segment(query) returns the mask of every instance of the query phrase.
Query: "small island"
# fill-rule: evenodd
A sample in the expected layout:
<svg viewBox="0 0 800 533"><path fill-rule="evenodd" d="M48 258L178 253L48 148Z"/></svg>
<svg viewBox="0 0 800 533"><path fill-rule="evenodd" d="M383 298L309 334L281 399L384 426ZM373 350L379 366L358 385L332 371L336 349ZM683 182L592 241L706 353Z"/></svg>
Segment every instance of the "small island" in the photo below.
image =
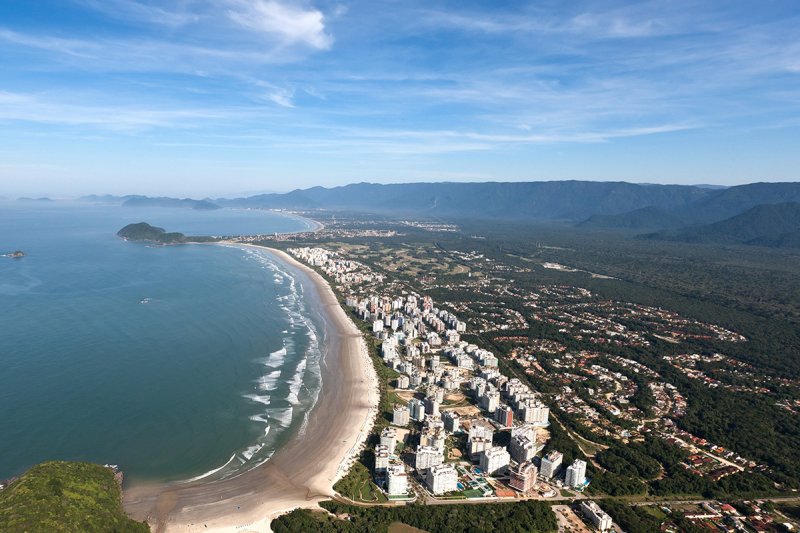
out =
<svg viewBox="0 0 800 533"><path fill-rule="evenodd" d="M182 233L176 232L168 232L164 229L159 227L153 226L145 222L129 224L117 232L118 236L129 241L135 241L150 242L160 244L174 244L193 243L214 242L220 240L218 237L200 236L187 236Z"/></svg>
<svg viewBox="0 0 800 533"><path fill-rule="evenodd" d="M127 225L116 233L118 236L126 240L135 241L142 241L153 242L163 244L175 244L187 242L187 238L184 234L176 232L167 233L163 228L156 227L144 222L140 222Z"/></svg>
<svg viewBox="0 0 800 533"><path fill-rule="evenodd" d="M19 250L16 251L3 254L3 257L5 257L17 259L25 257L25 253Z"/></svg>

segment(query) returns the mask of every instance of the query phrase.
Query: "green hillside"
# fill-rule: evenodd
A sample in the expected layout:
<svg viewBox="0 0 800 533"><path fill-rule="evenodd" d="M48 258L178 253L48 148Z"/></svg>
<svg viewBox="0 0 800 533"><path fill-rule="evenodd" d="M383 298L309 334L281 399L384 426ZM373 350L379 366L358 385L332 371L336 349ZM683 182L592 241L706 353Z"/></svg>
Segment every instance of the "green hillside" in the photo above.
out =
<svg viewBox="0 0 800 533"><path fill-rule="evenodd" d="M592 229L626 229L651 230L671 228L676 228L684 225L684 221L679 217L653 206L650 206L616 215L606 215L598 214L590 217L577 225L577 227Z"/></svg>
<svg viewBox="0 0 800 533"><path fill-rule="evenodd" d="M786 248L800 247L800 203L789 202L777 204L759 205L733 217L715 223L676 230L667 230L643 236L648 239L677 241L693 243L736 244L753 245Z"/></svg>
<svg viewBox="0 0 800 533"><path fill-rule="evenodd" d="M97 532L142 533L151 531L146 524L134 521L124 514L121 503L121 492L112 470L96 464L69 462L46 462L32 468L0 493L0 530L12 532Z"/></svg>
<svg viewBox="0 0 800 533"><path fill-rule="evenodd" d="M162 228L152 226L144 222L130 224L121 229L116 235L130 241L145 241L156 242L166 244L182 243L187 241L186 236L181 233L174 232L169 234Z"/></svg>

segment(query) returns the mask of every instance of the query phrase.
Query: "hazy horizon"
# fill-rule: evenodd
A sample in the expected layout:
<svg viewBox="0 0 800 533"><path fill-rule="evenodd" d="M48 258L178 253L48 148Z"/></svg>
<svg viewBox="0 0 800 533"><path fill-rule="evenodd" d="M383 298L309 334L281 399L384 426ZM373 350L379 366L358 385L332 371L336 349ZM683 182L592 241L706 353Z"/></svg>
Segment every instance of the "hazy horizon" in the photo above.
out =
<svg viewBox="0 0 800 533"><path fill-rule="evenodd" d="M137 191L131 191L119 193L111 193L104 191L93 191L80 194L58 195L43 193L35 194L9 195L0 190L0 200L36 200L45 199L61 201L69 201L76 200L89 196L111 196L115 197L136 196L177 198L186 198L198 200L206 199L215 200L241 198L269 194L285 194L299 188L288 188L283 190L269 189L271 190L237 192L225 195L191 195L184 192L178 192L174 194L154 193L150 194ZM329 188L365 183L383 185L417 183L535 183L576 181L604 183L619 182L645 186L664 186L675 185L714 189L722 189L755 182L729 185L723 185L703 183L673 183L637 182L621 180L573 180L569 179L557 180L501 180L466 181L442 180L422 180L415 182L398 181L388 182L365 181L344 183L340 185L330 185ZM790 183L793 181L779 182L761 181L768 183Z"/></svg>
<svg viewBox="0 0 800 533"><path fill-rule="evenodd" d="M188 1L165 4L148 0L47 0L4 4L0 8L0 48L4 75L0 83L0 194L7 196L77 196L94 193L216 197L362 182L583 180L733 185L755 181L798 181L800 124L800 9L792 1L728 3L589 1L501 6L491 2L367 2L259 0Z"/></svg>

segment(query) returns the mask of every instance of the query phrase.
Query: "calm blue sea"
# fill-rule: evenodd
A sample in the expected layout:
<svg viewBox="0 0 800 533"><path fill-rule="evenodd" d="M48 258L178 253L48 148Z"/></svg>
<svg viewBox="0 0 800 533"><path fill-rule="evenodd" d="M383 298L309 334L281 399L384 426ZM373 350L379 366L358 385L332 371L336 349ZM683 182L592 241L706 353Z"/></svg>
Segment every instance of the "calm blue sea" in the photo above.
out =
<svg viewBox="0 0 800 533"><path fill-rule="evenodd" d="M248 234L307 230L309 222L268 212L227 210L208 211L162 208L146 209L61 203L49 204L0 203L0 253L20 249L27 254L23 259L0 258L0 480L20 473L32 465L53 458L119 464L129 480L174 480L206 475L227 477L266 460L300 425L317 396L323 330L315 303L303 295L304 275L258 251L212 245L151 246L123 241L114 235L125 224L142 221L191 235Z"/></svg>

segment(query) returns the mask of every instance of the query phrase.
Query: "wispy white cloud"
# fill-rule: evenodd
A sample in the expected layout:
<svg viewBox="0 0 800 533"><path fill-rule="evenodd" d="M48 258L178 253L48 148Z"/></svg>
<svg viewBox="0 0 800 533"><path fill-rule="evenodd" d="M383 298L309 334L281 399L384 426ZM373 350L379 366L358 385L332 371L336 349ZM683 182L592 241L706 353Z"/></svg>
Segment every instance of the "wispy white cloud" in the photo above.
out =
<svg viewBox="0 0 800 533"><path fill-rule="evenodd" d="M318 10L305 8L292 3L284 3L274 0L230 0L232 5L227 14L231 20L245 29L262 33L270 37L276 37L286 44L302 44L321 50L328 50L333 45L333 37L326 31L324 14Z"/></svg>
<svg viewBox="0 0 800 533"><path fill-rule="evenodd" d="M125 105L118 102L107 104L75 104L46 95L9 92L0 92L0 122L18 121L71 126L91 126L114 132L139 132L143 130L155 128L186 129L213 121L233 120L248 115L247 111L195 108L153 108ZM67 100L86 102L92 98L87 95L65 95Z"/></svg>
<svg viewBox="0 0 800 533"><path fill-rule="evenodd" d="M191 10L185 1L171 2L173 10L165 8L163 4L142 2L135 0L78 0L80 4L115 18L130 22L140 22L158 26L177 27L196 22L201 18L200 14Z"/></svg>
<svg viewBox="0 0 800 533"><path fill-rule="evenodd" d="M265 94L260 95L260 98L265 99L285 108L294 108L295 106L293 101L294 95L294 90L286 87L282 87L269 83L259 81L255 83L266 90Z"/></svg>
<svg viewBox="0 0 800 533"><path fill-rule="evenodd" d="M432 27L493 34L505 34L511 36L518 34L530 35L539 34L551 38L557 35L586 39L619 38L637 38L676 34L688 30L685 25L679 24L672 18L660 18L652 16L652 11L641 15L635 10L630 9L604 12L600 11L583 11L571 16L567 14L556 16L551 13L546 14L539 11L523 12L502 12L489 15L483 12L457 12L426 9L422 13L422 24Z"/></svg>

